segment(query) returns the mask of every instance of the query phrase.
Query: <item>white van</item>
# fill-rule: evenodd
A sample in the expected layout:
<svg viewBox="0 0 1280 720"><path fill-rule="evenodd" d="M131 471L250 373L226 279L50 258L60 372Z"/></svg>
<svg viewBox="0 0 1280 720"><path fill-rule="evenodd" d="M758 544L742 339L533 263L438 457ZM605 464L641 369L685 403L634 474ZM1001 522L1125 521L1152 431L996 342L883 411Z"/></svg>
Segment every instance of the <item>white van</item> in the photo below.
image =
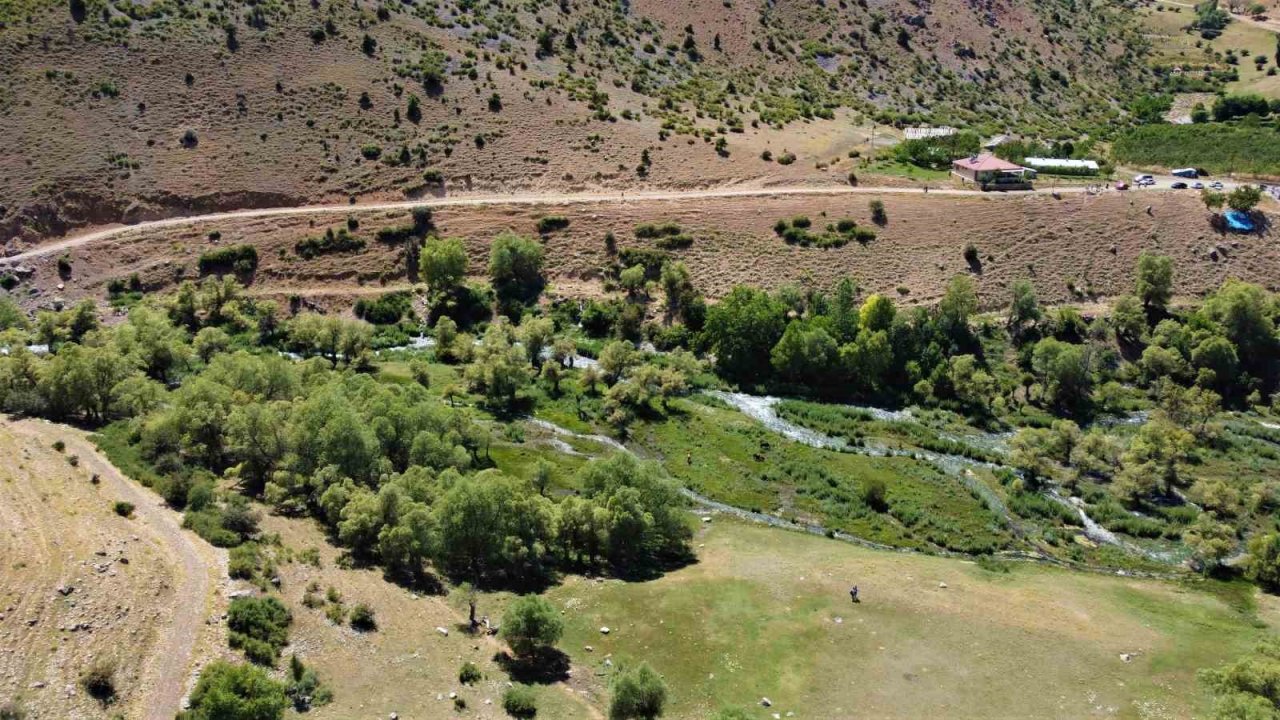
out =
<svg viewBox="0 0 1280 720"><path fill-rule="evenodd" d="M1134 177L1134 182L1139 185L1143 185L1154 182L1154 177L1149 174L1139 174Z"/></svg>

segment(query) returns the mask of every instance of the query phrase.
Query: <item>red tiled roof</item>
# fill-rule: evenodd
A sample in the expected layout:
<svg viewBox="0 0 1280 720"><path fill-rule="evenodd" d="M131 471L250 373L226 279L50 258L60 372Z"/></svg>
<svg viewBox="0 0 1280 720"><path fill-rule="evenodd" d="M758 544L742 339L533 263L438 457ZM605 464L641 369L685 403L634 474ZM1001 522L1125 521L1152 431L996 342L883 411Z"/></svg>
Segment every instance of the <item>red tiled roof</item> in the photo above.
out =
<svg viewBox="0 0 1280 720"><path fill-rule="evenodd" d="M1014 171L1023 169L1022 166L1001 159L991 154L982 154L977 156L955 160L953 165L964 169L976 171Z"/></svg>

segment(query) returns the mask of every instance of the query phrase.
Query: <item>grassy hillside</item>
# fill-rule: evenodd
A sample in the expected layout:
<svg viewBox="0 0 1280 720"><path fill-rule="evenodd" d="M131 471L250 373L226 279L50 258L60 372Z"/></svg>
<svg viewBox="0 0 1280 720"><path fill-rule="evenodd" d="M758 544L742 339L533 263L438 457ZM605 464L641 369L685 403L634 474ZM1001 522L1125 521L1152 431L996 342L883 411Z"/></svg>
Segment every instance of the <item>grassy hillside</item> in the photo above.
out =
<svg viewBox="0 0 1280 720"><path fill-rule="evenodd" d="M399 197L469 189L711 184L751 178L843 180L848 171L822 172L865 139L851 128L888 123L935 122L1070 135L1118 114L1116 99L1126 97L1146 77L1127 12L1103 3L1017 1L1003 4L940 0L923 9L903 0L884 3L702 0L688 6L657 0L617 3L505 3L494 0L399 3L205 3L23 0L0 9L0 65L8 69L0 103L0 226L5 236L63 231L69 224L137 219L183 211L377 195ZM760 159L764 149L795 152L799 161L787 166Z"/></svg>

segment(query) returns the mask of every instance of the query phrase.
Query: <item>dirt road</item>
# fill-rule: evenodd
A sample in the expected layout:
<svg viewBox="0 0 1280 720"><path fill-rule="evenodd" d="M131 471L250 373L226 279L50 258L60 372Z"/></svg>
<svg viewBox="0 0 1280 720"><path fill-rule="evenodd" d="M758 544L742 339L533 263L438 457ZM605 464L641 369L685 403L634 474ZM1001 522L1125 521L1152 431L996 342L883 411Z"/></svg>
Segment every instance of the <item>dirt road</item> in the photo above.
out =
<svg viewBox="0 0 1280 720"><path fill-rule="evenodd" d="M924 195L923 189L912 187L815 187L727 188L703 190L620 193L542 194L497 194L425 199L409 201L333 204L241 210L195 216L184 216L134 224L113 226L69 237L0 259L10 264L63 252L122 234L234 219L244 219L342 212L352 213L410 209L417 207L443 208L494 205L537 205L560 206L637 201L684 201L719 198L753 197L909 194ZM1070 186L1053 189L999 193L949 188L928 189L927 196L957 196L1016 197L1031 194L1074 194L1087 192L1085 186Z"/></svg>
<svg viewBox="0 0 1280 720"><path fill-rule="evenodd" d="M77 455L80 469L99 477L101 495L112 500L123 500L135 506L132 522L138 535L147 535L158 547L173 572L169 582L173 595L170 608L153 608L161 613L155 645L141 670L139 687L146 690L134 707L137 717L146 720L171 720L180 709L202 646L211 640L205 636L211 627L205 622L219 607L221 578L225 577L226 555L181 528L181 515L165 506L159 497L127 478L104 457L80 430L39 420L6 420L0 420L0 429L39 448L50 448L58 439L65 443L66 456ZM139 598L139 605L149 601Z"/></svg>

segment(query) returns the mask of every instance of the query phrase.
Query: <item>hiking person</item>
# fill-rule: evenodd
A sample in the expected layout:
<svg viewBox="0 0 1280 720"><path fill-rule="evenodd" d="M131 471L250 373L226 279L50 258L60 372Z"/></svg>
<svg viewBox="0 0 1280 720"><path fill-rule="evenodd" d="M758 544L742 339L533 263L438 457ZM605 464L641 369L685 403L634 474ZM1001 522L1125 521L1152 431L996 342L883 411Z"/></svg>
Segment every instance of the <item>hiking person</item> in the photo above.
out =
<svg viewBox="0 0 1280 720"><path fill-rule="evenodd" d="M858 586L854 585L850 590L851 601L854 603L860 603L859 594L859 590Z"/></svg>

